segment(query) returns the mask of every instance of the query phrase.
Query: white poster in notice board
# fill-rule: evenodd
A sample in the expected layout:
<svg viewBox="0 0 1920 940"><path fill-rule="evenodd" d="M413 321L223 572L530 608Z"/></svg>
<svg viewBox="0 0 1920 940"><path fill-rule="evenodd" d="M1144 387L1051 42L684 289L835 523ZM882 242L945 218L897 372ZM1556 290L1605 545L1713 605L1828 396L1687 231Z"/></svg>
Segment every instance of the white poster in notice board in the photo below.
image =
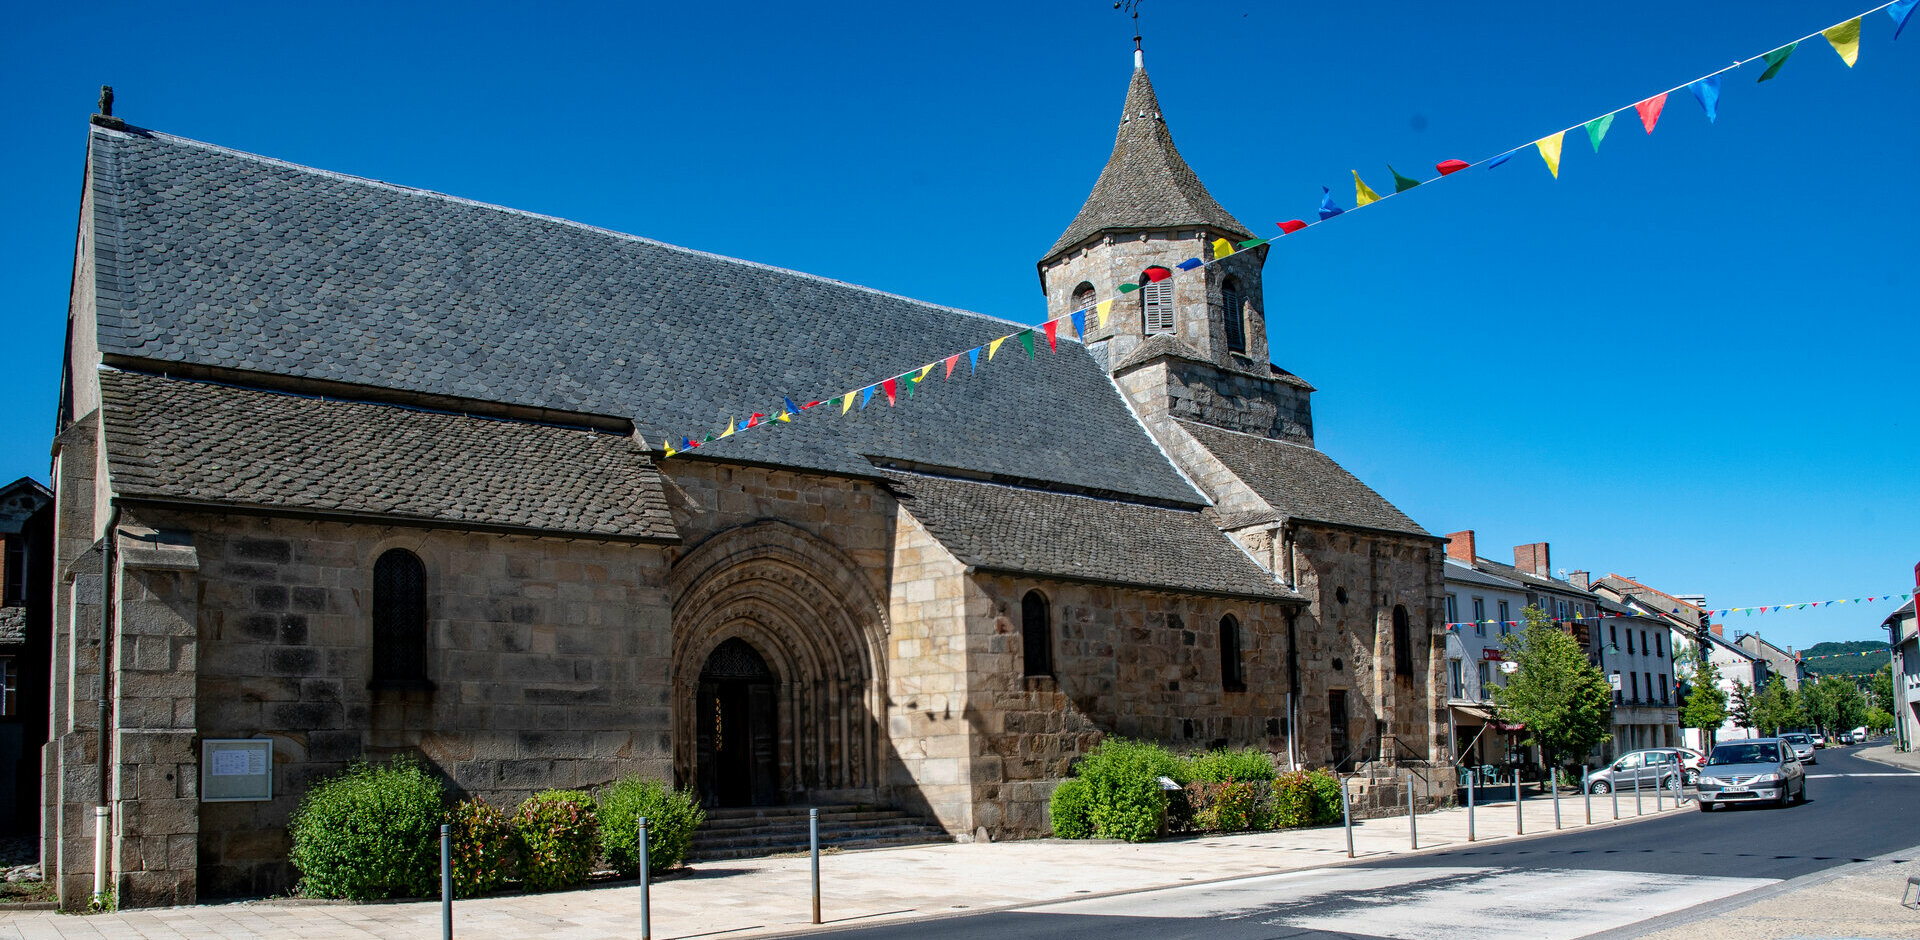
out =
<svg viewBox="0 0 1920 940"><path fill-rule="evenodd" d="M251 739L203 739L200 781L200 794L202 802L266 801L272 799L272 738Z"/></svg>

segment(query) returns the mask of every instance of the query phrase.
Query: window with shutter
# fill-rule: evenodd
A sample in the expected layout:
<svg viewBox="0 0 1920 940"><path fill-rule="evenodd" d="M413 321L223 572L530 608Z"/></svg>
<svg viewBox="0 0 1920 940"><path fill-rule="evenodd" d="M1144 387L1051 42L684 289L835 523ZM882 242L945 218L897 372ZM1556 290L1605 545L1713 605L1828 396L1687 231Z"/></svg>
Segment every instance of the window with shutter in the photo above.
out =
<svg viewBox="0 0 1920 940"><path fill-rule="evenodd" d="M1146 334L1171 333L1175 330L1173 283L1169 280L1144 284L1141 290L1143 306L1143 329Z"/></svg>
<svg viewBox="0 0 1920 940"><path fill-rule="evenodd" d="M1237 281L1229 279L1223 288L1222 294L1227 346L1231 352L1246 353L1245 311L1240 289Z"/></svg>

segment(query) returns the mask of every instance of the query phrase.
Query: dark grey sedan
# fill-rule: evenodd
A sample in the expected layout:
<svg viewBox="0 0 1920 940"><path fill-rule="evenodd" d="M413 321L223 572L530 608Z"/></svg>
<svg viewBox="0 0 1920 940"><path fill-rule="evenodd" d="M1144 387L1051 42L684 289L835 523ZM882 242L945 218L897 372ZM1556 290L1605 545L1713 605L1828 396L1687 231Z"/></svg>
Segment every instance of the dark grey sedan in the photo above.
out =
<svg viewBox="0 0 1920 940"><path fill-rule="evenodd" d="M1698 798L1703 812L1711 811L1721 805L1740 803L1767 803L1783 806L1790 802L1805 802L1805 771L1791 744L1779 738L1762 738L1727 742L1716 745L1701 771L1698 783Z"/></svg>

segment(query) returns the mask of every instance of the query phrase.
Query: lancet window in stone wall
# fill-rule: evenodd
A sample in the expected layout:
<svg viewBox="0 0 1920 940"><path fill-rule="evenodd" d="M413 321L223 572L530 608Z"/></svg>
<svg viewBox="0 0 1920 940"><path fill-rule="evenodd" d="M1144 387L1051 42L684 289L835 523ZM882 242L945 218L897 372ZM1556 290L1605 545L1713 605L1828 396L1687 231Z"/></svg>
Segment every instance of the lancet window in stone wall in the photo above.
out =
<svg viewBox="0 0 1920 940"><path fill-rule="evenodd" d="M1028 591L1022 601L1022 627L1023 671L1026 676L1049 676L1053 675L1050 613L1047 599L1037 591Z"/></svg>
<svg viewBox="0 0 1920 940"><path fill-rule="evenodd" d="M1392 614L1392 625L1395 671L1396 676L1414 676L1410 618L1404 605L1396 605Z"/></svg>
<svg viewBox="0 0 1920 940"><path fill-rule="evenodd" d="M427 679L426 658L427 621L426 570L418 556L404 549L392 549L382 554L375 562L372 613L372 644L373 680L377 683L423 682Z"/></svg>
<svg viewBox="0 0 1920 940"><path fill-rule="evenodd" d="M1231 614L1220 619L1219 628L1220 648L1223 690L1231 692L1244 691L1246 687L1242 654L1242 642L1240 624Z"/></svg>
<svg viewBox="0 0 1920 940"><path fill-rule="evenodd" d="M1238 280L1229 276L1222 288L1222 303L1228 349L1232 352L1245 353L1247 348L1246 339L1246 317L1242 292Z"/></svg>

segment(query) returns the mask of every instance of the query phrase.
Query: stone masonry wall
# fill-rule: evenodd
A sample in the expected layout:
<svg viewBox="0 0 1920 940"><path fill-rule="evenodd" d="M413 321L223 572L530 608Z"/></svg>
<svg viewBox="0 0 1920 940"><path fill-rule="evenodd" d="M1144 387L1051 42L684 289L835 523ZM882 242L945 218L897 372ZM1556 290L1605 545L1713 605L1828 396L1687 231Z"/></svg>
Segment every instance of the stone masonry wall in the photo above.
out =
<svg viewBox="0 0 1920 940"><path fill-rule="evenodd" d="M895 757L892 787L898 801L931 817L956 836L971 838L975 830L976 811L972 790L976 726L981 717L973 705L969 683L969 624L973 602L964 566L907 512L897 513L890 610L892 631L888 638L888 735Z"/></svg>
<svg viewBox="0 0 1920 940"><path fill-rule="evenodd" d="M973 772L976 824L994 838L1034 837L1048 833L1047 804L1053 788L1070 773L1072 762L1108 734L1161 742L1178 750L1252 746L1286 758L1287 643L1284 608L1278 604L978 573L969 578L969 672L977 735ZM1028 590L1039 590L1049 601L1054 645L1052 677L1023 677L1021 603ZM1245 690L1224 691L1219 642L1220 618L1230 615L1239 620Z"/></svg>
<svg viewBox="0 0 1920 940"><path fill-rule="evenodd" d="M1050 317L1073 311L1073 292L1083 282L1094 286L1096 299L1115 301L1106 327L1100 327L1090 312L1085 343L1109 342L1111 362L1119 362L1144 338L1141 293L1118 294L1119 284L1136 282L1147 267L1156 265L1175 270L1176 337L1206 358L1226 368L1264 372L1269 355L1260 270L1268 250L1265 245L1194 273L1177 271L1176 265L1190 257L1213 258L1210 241L1219 234L1191 229L1111 235L1065 255L1042 274ZM1221 289L1229 274L1239 281L1245 309L1246 353L1231 353L1227 350Z"/></svg>

